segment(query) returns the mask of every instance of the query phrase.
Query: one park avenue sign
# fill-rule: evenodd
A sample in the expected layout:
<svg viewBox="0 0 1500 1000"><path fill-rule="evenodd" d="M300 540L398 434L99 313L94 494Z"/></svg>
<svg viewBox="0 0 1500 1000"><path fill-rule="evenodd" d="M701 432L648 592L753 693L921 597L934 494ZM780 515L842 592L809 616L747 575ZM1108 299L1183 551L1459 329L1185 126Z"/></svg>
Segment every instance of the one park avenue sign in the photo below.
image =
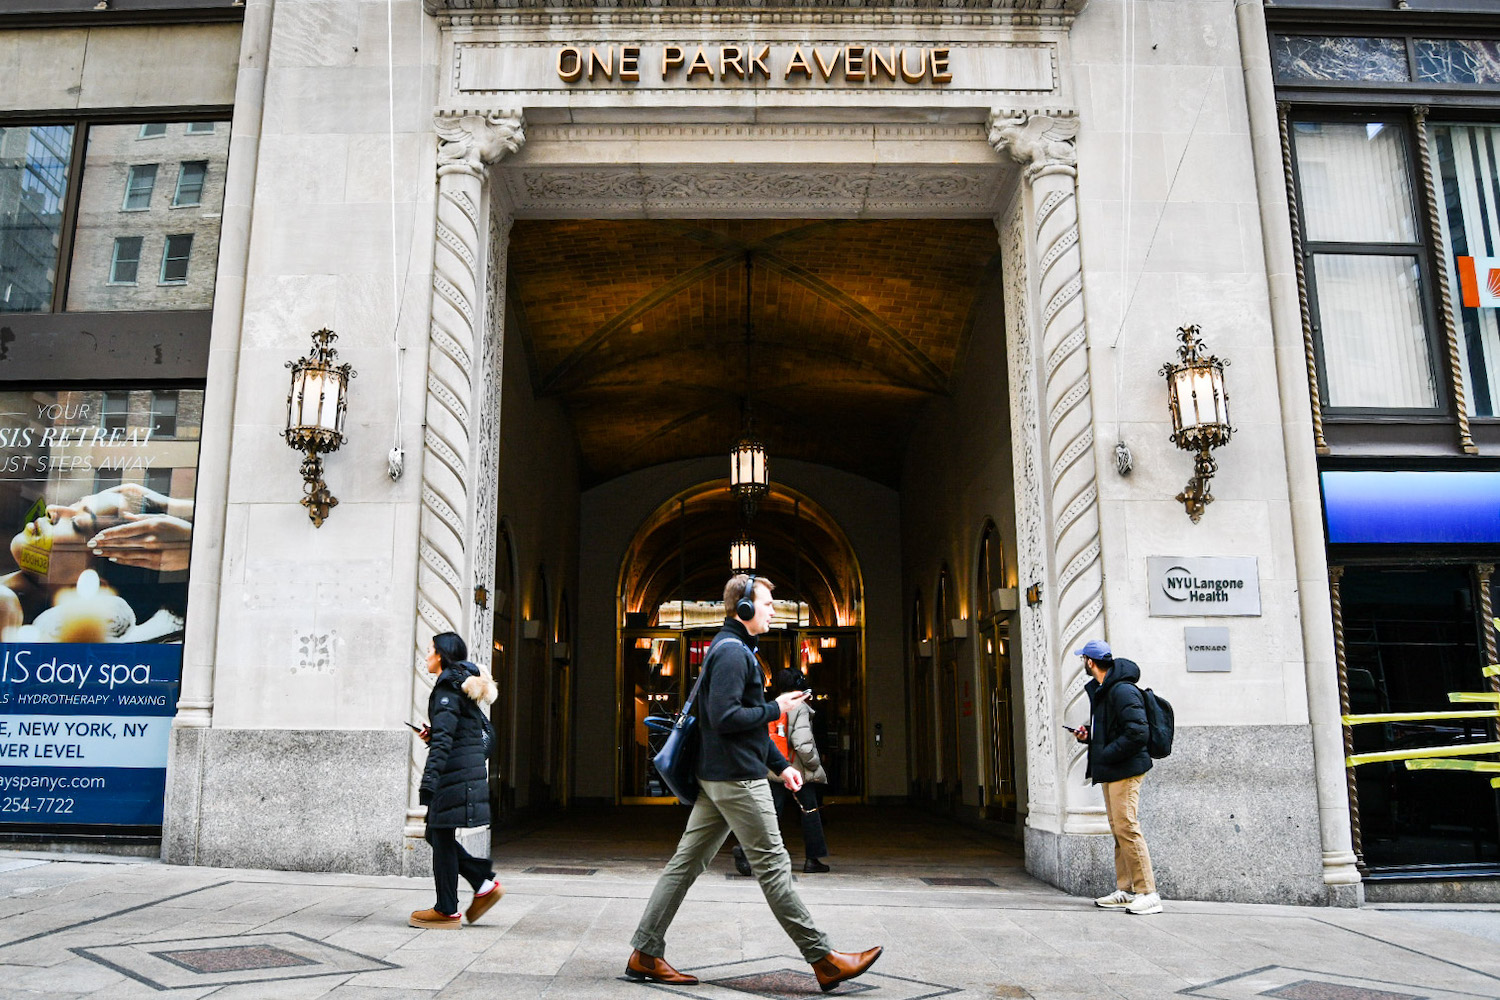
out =
<svg viewBox="0 0 1500 1000"><path fill-rule="evenodd" d="M935 93L987 93L1055 95L1058 87L1056 42L1049 40L967 40L882 43L847 39L809 38L763 41L691 39L543 41L475 38L457 40L453 48L452 93L470 95L525 93L529 100L547 93L571 100L592 95L606 101L623 91L667 93L750 91L759 93L840 95L845 101L862 94L911 99Z"/></svg>
<svg viewBox="0 0 1500 1000"><path fill-rule="evenodd" d="M951 51L948 47L930 47L795 44L782 46L759 43L746 45L693 46L670 44L650 47L640 45L600 46L565 45L556 51L556 75L567 84L598 80L631 83L640 81L643 73L658 74L661 81L771 81L825 83L947 84L954 78L950 67Z"/></svg>

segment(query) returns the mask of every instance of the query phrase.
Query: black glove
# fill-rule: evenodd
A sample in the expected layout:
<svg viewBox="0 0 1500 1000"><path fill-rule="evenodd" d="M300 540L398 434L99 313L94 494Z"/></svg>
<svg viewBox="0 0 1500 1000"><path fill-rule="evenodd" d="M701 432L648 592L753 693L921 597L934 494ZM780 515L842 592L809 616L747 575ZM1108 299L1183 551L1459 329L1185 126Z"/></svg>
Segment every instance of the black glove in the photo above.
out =
<svg viewBox="0 0 1500 1000"><path fill-rule="evenodd" d="M433 791L427 788L421 788L419 791L419 804L425 807L431 804L433 796Z"/></svg>

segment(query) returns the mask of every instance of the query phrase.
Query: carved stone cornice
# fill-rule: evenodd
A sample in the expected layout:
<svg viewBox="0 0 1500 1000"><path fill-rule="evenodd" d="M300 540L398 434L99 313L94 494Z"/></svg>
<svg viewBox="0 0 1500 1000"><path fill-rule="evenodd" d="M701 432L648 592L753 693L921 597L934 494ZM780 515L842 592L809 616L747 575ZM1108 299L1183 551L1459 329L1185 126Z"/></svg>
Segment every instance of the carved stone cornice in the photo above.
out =
<svg viewBox="0 0 1500 1000"><path fill-rule="evenodd" d="M1048 110L1035 112L994 109L989 114L988 139L997 152L1007 155L1023 167L1028 181L1048 172L1064 172L1076 176L1077 155L1076 144L1079 122L1076 112L1064 110Z"/></svg>
<svg viewBox="0 0 1500 1000"><path fill-rule="evenodd" d="M434 127L439 139L437 162L437 174L440 178L453 172L464 172L482 178L486 166L496 163L506 155L518 152L525 141L523 113L518 109L496 110L440 109L434 113Z"/></svg>

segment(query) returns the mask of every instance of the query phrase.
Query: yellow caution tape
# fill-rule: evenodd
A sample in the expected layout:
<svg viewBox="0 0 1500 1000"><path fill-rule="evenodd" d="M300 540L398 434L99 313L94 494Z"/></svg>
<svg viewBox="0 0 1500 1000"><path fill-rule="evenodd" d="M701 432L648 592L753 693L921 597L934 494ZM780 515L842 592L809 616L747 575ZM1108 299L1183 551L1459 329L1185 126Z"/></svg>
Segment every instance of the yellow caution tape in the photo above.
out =
<svg viewBox="0 0 1500 1000"><path fill-rule="evenodd" d="M1500 716L1500 704L1496 708L1470 711L1450 711L1346 715L1341 718L1345 726L1379 723L1467 719L1472 718L1490 718Z"/></svg>
<svg viewBox="0 0 1500 1000"><path fill-rule="evenodd" d="M1500 773L1500 762L1459 759L1414 759L1405 761L1406 768L1410 770L1440 770Z"/></svg>
<svg viewBox="0 0 1500 1000"><path fill-rule="evenodd" d="M1500 664L1491 664L1483 668L1482 672L1484 676L1500 676Z"/></svg>
<svg viewBox="0 0 1500 1000"><path fill-rule="evenodd" d="M1368 763L1385 762L1433 757L1457 757L1473 755L1500 753L1500 742L1488 742L1452 746L1376 752L1351 755L1346 758L1346 766L1353 767Z"/></svg>
<svg viewBox="0 0 1500 1000"><path fill-rule="evenodd" d="M1450 701L1456 703L1486 703L1491 702L1500 703L1500 693L1484 692L1450 692L1448 696Z"/></svg>

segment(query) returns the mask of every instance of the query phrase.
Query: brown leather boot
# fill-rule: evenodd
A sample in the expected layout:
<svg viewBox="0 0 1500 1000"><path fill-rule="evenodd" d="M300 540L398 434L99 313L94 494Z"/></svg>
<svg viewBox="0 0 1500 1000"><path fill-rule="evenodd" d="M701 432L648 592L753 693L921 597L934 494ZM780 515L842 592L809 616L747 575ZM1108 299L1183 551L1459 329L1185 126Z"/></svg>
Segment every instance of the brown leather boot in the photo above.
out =
<svg viewBox="0 0 1500 1000"><path fill-rule="evenodd" d="M476 894L471 901L471 905L465 913L469 923L472 924L482 917L504 894L504 889L497 880L492 880L492 888L485 894Z"/></svg>
<svg viewBox="0 0 1500 1000"><path fill-rule="evenodd" d="M639 982L647 980L676 985L696 985L700 982L696 977L678 972L662 958L648 955L634 949L627 963L625 974L629 979Z"/></svg>
<svg viewBox="0 0 1500 1000"><path fill-rule="evenodd" d="M882 954L883 947L876 947L860 953L848 953L830 952L822 958L811 964L823 992L830 992L840 983L854 978L866 972Z"/></svg>
<svg viewBox="0 0 1500 1000"><path fill-rule="evenodd" d="M459 914L450 915L444 914L434 908L416 911L411 914L409 920L409 926L428 929L458 929L461 924L461 918Z"/></svg>

